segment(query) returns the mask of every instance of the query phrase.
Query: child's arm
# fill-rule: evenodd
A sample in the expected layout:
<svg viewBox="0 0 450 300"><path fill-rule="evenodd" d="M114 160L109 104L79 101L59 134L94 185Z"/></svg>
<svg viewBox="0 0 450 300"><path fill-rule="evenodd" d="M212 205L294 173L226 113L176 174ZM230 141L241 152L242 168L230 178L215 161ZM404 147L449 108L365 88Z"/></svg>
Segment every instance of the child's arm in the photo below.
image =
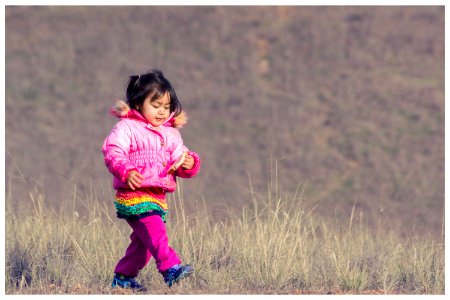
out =
<svg viewBox="0 0 450 300"><path fill-rule="evenodd" d="M172 133L175 138L173 141L175 146L171 154L173 160L179 158L183 152L187 152L187 155L183 162L181 166L180 166L175 170L174 175L184 178L190 178L195 176L199 172L201 163L199 155L196 153L188 150L188 149L184 144L181 135L178 130L174 129L176 130ZM184 166L186 167L190 164L186 162L186 158L188 161L192 158L194 160L194 164L190 169L182 167Z"/></svg>
<svg viewBox="0 0 450 300"><path fill-rule="evenodd" d="M189 151L187 159L190 155L193 159L194 160L194 164L191 169L187 169L183 167L184 164L176 170L175 175L180 177L183 178L191 178L197 175L200 169L201 164L201 160L199 156L196 152Z"/></svg>
<svg viewBox="0 0 450 300"><path fill-rule="evenodd" d="M129 172L133 170L137 170L136 166L128 159L128 155L130 147L131 132L128 126L123 122L119 122L111 131L105 140L102 147L102 151L104 155L104 160L107 167L110 172L117 178L122 182L126 182Z"/></svg>

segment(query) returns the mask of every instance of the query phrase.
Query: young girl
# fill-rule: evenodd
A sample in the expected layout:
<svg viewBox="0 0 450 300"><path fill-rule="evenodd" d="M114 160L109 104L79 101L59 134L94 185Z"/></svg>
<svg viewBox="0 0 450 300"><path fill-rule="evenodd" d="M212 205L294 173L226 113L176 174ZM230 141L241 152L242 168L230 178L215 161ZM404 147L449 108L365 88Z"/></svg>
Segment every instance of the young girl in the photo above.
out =
<svg viewBox="0 0 450 300"><path fill-rule="evenodd" d="M136 290L144 289L135 279L140 270L145 267L153 255L158 270L163 276L165 283L169 286L193 273L193 268L189 265L181 265L181 260L175 251L169 247L165 224L165 217L167 213L166 193L175 191L176 185L176 177L191 178L199 172L201 162L197 153L188 150L184 145L178 129L186 123L186 118L175 92L170 83L159 70L152 70L145 74L130 77L126 91L127 103L120 101L112 108L111 113L120 119L103 142L102 150L107 168L114 175L113 186L117 190L115 202L118 217L126 220L132 229L131 240L124 257L120 259L116 267L112 287L130 288Z"/></svg>

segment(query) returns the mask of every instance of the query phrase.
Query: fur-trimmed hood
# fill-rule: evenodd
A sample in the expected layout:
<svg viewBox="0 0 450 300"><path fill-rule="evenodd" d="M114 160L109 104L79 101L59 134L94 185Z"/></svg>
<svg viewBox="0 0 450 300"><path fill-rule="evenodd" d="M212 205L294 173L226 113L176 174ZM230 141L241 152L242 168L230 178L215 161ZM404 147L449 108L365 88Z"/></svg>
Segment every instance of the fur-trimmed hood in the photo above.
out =
<svg viewBox="0 0 450 300"><path fill-rule="evenodd" d="M148 122L142 115L139 111L130 108L126 102L122 100L117 100L116 104L110 108L110 113L117 118L131 118L143 120L148 123ZM181 113L175 117L173 112L166 121L161 125L177 128L182 128L186 124L188 119L186 113L182 110Z"/></svg>

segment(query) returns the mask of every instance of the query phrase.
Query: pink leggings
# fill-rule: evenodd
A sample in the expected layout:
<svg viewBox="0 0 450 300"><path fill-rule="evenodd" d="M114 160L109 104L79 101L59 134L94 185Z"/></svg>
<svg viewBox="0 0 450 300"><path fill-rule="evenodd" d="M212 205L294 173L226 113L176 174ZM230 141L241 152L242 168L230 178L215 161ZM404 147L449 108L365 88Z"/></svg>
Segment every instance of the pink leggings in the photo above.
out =
<svg viewBox="0 0 450 300"><path fill-rule="evenodd" d="M159 215L153 215L134 221L127 221L133 230L132 234L130 236L131 242L127 249L124 257L119 260L114 272L130 277L136 277L140 271L147 265L152 255L155 259L157 268L161 273L175 265L181 263L181 261L175 251L170 247L169 247L165 224Z"/></svg>

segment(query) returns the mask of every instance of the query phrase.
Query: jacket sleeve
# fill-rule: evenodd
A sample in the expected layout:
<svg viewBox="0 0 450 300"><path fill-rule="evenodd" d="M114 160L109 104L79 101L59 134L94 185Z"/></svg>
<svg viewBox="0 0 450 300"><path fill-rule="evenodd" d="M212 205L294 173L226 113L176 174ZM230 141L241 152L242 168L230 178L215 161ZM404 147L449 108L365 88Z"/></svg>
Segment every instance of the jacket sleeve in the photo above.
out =
<svg viewBox="0 0 450 300"><path fill-rule="evenodd" d="M174 159L177 155L178 157L182 152L187 151L189 155L193 156L194 160L194 167L189 170L185 169L181 166L175 171L174 175L183 178L190 178L195 176L199 172L201 164L201 162L200 158L198 154L189 150L183 143L183 141L181 135L177 129L175 129L174 134L173 132L175 138L174 141L175 146L173 151L171 155Z"/></svg>
<svg viewBox="0 0 450 300"><path fill-rule="evenodd" d="M187 152L194 158L194 164L193 168L189 169L190 170L185 169L182 167L180 167L176 170L175 175L180 177L183 178L191 178L197 175L200 169L201 164L201 160L199 156L196 152L191 151Z"/></svg>
<svg viewBox="0 0 450 300"><path fill-rule="evenodd" d="M111 130L110 134L106 138L102 146L102 151L104 156L104 160L105 164L110 172L118 179L123 182L125 182L128 174L132 169L137 170L136 166L128 159L129 155L131 140L131 130L125 122L121 121L116 124L116 126Z"/></svg>

